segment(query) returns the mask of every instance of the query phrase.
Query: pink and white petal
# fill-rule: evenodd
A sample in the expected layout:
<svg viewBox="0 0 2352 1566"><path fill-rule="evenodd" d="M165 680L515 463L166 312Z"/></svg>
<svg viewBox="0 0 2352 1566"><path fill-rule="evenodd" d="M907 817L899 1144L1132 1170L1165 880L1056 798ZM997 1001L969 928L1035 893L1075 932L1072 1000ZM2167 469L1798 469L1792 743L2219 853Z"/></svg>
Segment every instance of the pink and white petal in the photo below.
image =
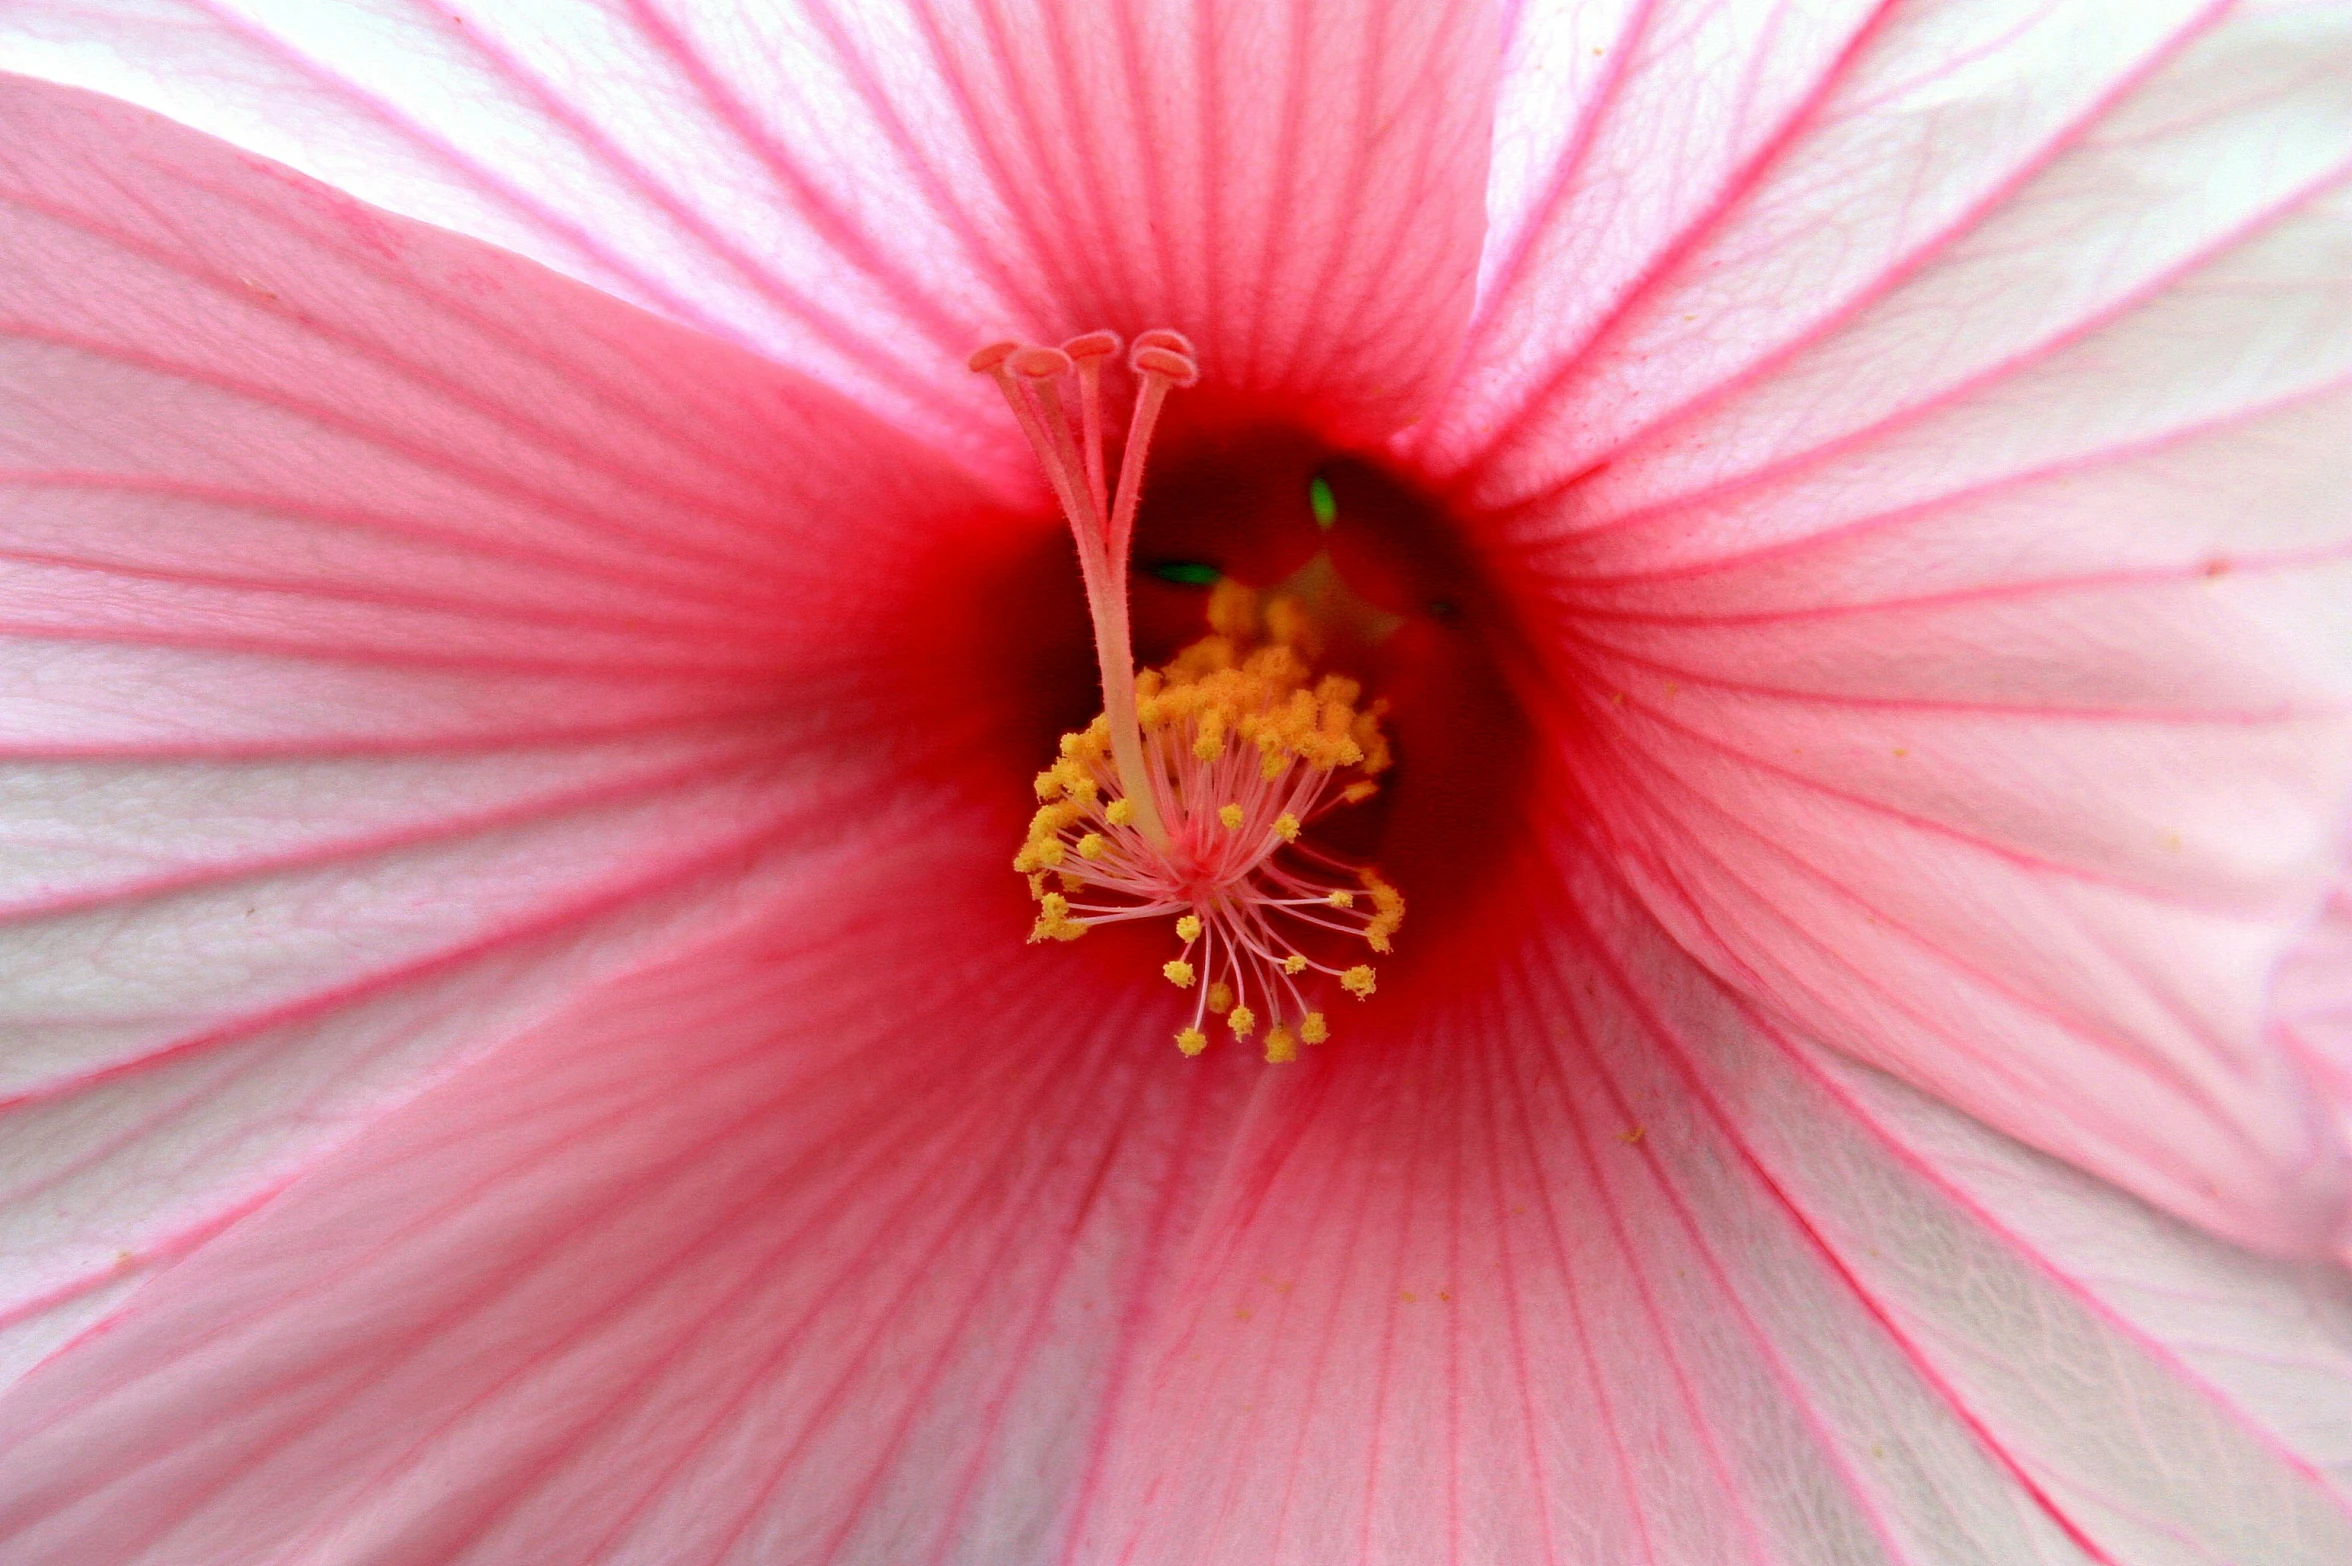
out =
<svg viewBox="0 0 2352 1566"><path fill-rule="evenodd" d="M1270 1079L1163 1297L1170 1308L1132 1352L1066 1561L1815 1563L2224 1562L2322 1566L2352 1547L2340 1413L2348 1348L2326 1282L2264 1267L2077 1175L2031 1186L2049 1226L2006 1228L1909 1145L1886 1142L1822 1081L1812 1056L1782 1047L1606 881L1584 874L1495 992L1420 1032ZM2265 1373L2260 1347L2270 1332L2320 1378ZM2116 1210L2139 1248L2084 1249ZM1942 1111L1944 1120L2014 1160L2034 1157ZM2155 1302L2136 1315L2091 1296L2094 1289ZM2203 1292L2168 1312L2160 1296L2175 1281Z"/></svg>
<svg viewBox="0 0 2352 1566"><path fill-rule="evenodd" d="M1989 425L2001 424L2011 466L2122 444L2338 382L2346 351L2339 318L2344 187L2352 180L2352 105L2339 85L2352 63L2352 22L2337 5L2247 6L2176 42L2038 149L2039 159L1889 271L1858 282L1795 334L1756 330L1740 319L1745 300L1689 295L1682 304L1724 334L1707 352L1752 342L1741 362L1710 365L1690 377L1693 396L1673 384L1665 352L1647 359L1627 394L1646 403L1637 421L1613 422L1611 396L1576 401L1607 453L1540 458L1585 475L1575 492L1591 528L1654 530L1659 512L1835 472L1867 453L1882 501L1938 494L1988 456ZM1972 410L1975 440L1962 447L1939 421ZM2062 378L2065 401L2040 401Z"/></svg>
<svg viewBox="0 0 2352 1566"><path fill-rule="evenodd" d="M2347 1146L2309 1061L2281 1045L2267 1014L2273 972L2339 866L2352 767L2352 506L2352 189L2352 117L2339 85L2352 61L2352 25L2341 8L2250 11L2177 50L1994 212L1817 344L1634 444L1559 497L1492 520L1557 634L1557 677L1588 693L1599 737L1583 754L1584 787L1654 909L1716 971L1823 1039L2244 1244L2309 1255L2343 1243Z"/></svg>
<svg viewBox="0 0 2352 1566"><path fill-rule="evenodd" d="M869 780L879 694L853 673L879 620L853 611L902 573L911 543L987 515L955 477L827 392L487 246L379 213L134 107L12 77L0 81L0 922L0 1137L0 1368L13 1375L128 1277L193 1245L372 1115L547 1010L573 986L723 913L738 882L782 873L790 834L814 820L836 837L842 801Z"/></svg>
<svg viewBox="0 0 2352 1566"><path fill-rule="evenodd" d="M38 1L0 21L0 64L121 95L285 161L377 204L473 233L817 374L931 439L985 456L1005 446L997 409L951 368L986 334L1174 325L1194 335L1223 383L1306 408L1341 434L1384 434L1430 395L1458 347L1479 247L1496 53L1490 8L1467 0L1370 0L1271 7L1248 0L1026 0L1004 5L675 4L673 0L492 1L453 13L407 0L76 0Z"/></svg>
<svg viewBox="0 0 2352 1566"><path fill-rule="evenodd" d="M1715 0L1529 0L1512 8L1496 110L1495 153L1487 200L1490 226L1468 350L1444 405L1410 437L1433 468L1457 468L1492 444L1500 422L1529 414L1544 389L1691 233L1705 231L1818 107L1890 11L1890 0L1834 0L1825 4L1744 4Z"/></svg>
<svg viewBox="0 0 2352 1566"><path fill-rule="evenodd" d="M1183 1232L1256 1065L1236 1057L1179 1071L1174 1051L1135 1047L1165 991L1096 995L1065 983L1067 953L1010 948L974 907L1022 918L994 856L974 862L994 813L953 808L907 817L892 849L851 848L714 939L619 982L585 988L563 1012L369 1129L24 1381L0 1408L0 1549L19 1562L360 1559L379 1563L1038 1560L1053 1542L1125 1321L1150 1297L1159 1234Z"/></svg>
<svg viewBox="0 0 2352 1566"><path fill-rule="evenodd" d="M2320 915L2278 967L2269 1010L2283 1047L2298 1059L2325 1096L2341 1139L2352 1146L2352 870L2340 878ZM2352 1233L2347 1233L2339 1259L2352 1263Z"/></svg>
<svg viewBox="0 0 2352 1566"><path fill-rule="evenodd" d="M1591 125L1566 141L1546 179L1520 178L1542 198L1488 290L1463 377L1424 439L1425 459L1488 505L1524 500L1575 480L1669 418L1740 385L1862 311L1981 220L2104 119L2116 98L2215 23L2218 1L1971 0L1847 7L1801 22L1784 7L1662 3L1633 13L1618 73L1585 86ZM1913 323L1910 358L1974 350L1981 335L2067 299L1967 295L1969 330ZM2137 202L2106 190L2107 214L2079 210L2063 238L2042 242L2043 269L2097 286L2097 255L2073 260L2087 216L2120 226ZM1662 128L1696 151L1658 157ZM1846 398L1906 380L1882 371ZM1644 96L1670 92L1690 101L1664 110Z"/></svg>

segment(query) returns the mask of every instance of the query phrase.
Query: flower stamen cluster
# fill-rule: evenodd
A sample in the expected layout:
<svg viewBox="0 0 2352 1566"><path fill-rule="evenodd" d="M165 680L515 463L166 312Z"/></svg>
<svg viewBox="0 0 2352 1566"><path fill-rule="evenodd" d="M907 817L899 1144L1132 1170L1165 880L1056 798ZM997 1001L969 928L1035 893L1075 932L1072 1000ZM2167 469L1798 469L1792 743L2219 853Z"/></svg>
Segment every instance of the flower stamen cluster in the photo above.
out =
<svg viewBox="0 0 2352 1566"><path fill-rule="evenodd" d="M1386 954L1405 911L1402 895L1376 873L1316 847L1305 834L1330 811L1371 798L1391 760L1378 702L1364 705L1357 681L1310 670L1308 625L1297 603L1278 597L1265 607L1270 639L1255 645L1256 594L1227 581L1211 596L1212 633L1157 670L1134 671L1127 620L1126 561L1145 450L1162 398L1197 375L1188 342L1165 331L1140 338L1131 360L1141 385L1114 501L1106 509L1099 366L1118 340L1097 332L1055 350L999 343L973 356L973 369L994 376L1054 485L1079 546L1105 696L1104 711L1086 729L1062 736L1059 759L1035 779L1040 804L1014 864L1041 908L1030 940L1073 940L1095 925L1170 917L1182 949L1161 967L1171 984L1197 992L1191 1020L1175 1037L1185 1055L1203 1052L1212 1014L1239 1040L1263 1027L1266 1060L1294 1061L1298 1044L1328 1040L1328 1018L1308 997L1317 974L1362 1001L1377 987L1372 966L1319 960L1334 935ZM1067 375L1079 381L1081 430L1074 436L1058 383Z"/></svg>

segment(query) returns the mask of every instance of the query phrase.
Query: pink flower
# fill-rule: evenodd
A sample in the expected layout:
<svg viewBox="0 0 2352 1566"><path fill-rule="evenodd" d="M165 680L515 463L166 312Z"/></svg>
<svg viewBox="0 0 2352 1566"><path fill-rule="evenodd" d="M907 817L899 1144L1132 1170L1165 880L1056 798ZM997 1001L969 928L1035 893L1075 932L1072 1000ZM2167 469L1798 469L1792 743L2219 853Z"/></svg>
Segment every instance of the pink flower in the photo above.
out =
<svg viewBox="0 0 2352 1566"><path fill-rule="evenodd" d="M0 622L8 632L0 951L0 1558L11 1566L680 1563L2337 1563L2352 1557L2352 1290L2346 1284L2352 905L2342 891L2352 698L2352 9L2322 0L1530 0L1510 6L1251 0L578 0L21 0L1 17L0 204ZM1145 556L1266 584L1328 542L1350 590L1403 625L1368 657L1392 710L1397 786L1358 835L1414 904L1376 997L1292 1066L1229 1044L1180 1057L1165 931L1032 946L1013 854L1035 770L1096 697L1068 536L1008 413L962 359L1005 329L1049 343L1092 328L1186 332L1203 368L1152 453ZM1198 630L1199 595L1144 575L1134 605L1147 658Z"/></svg>

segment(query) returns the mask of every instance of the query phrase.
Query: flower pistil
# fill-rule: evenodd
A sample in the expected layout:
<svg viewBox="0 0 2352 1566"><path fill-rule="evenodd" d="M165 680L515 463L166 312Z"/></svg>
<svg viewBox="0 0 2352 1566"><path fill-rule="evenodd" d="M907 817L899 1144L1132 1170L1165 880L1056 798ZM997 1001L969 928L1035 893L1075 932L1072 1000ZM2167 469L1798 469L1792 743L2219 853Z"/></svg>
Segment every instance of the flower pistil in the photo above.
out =
<svg viewBox="0 0 2352 1566"><path fill-rule="evenodd" d="M1040 908L1030 940L1073 940L1095 925L1169 917L1182 949L1161 970L1176 987L1196 991L1192 1018L1175 1039L1187 1056L1204 1051L1212 1014L1241 1040L1264 1028L1265 1059L1281 1063L1331 1035L1309 992L1324 981L1365 1000L1377 984L1370 964L1330 960L1333 941L1359 940L1385 954L1405 912L1402 895L1376 872L1316 846L1308 834L1331 811L1372 798L1391 759L1377 700L1367 704L1356 680L1311 670L1312 628L1294 598L1260 596L1227 578L1210 594L1210 633L1158 669L1135 670L1127 604L1127 561L1146 451L1166 395L1197 380L1197 357L1180 334L1158 330L1139 336L1128 359L1139 384L1114 496L1102 454L1102 366L1119 345L1110 332L1089 333L1056 349L999 342L972 355L971 368L995 379L1045 470L1077 541L1102 680L1105 709L1085 729L1062 736L1059 758L1035 779L1039 804L1015 863ZM1062 387L1073 379L1078 389L1076 431Z"/></svg>

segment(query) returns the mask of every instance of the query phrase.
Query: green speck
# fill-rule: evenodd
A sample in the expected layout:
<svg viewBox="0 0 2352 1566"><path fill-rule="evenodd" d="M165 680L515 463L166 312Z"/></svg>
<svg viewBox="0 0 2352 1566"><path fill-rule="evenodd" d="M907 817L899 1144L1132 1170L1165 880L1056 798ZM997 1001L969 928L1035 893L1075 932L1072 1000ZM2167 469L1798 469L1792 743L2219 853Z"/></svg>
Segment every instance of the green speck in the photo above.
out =
<svg viewBox="0 0 2352 1566"><path fill-rule="evenodd" d="M1326 479L1319 474L1311 479L1309 487L1309 501L1314 520L1320 530L1328 531L1333 527L1336 519L1336 502L1331 488Z"/></svg>
<svg viewBox="0 0 2352 1566"><path fill-rule="evenodd" d="M1206 563L1191 561L1165 561L1155 563L1148 567L1150 574L1160 580L1178 585L1199 587L1212 586L1220 580L1222 573L1215 567Z"/></svg>

